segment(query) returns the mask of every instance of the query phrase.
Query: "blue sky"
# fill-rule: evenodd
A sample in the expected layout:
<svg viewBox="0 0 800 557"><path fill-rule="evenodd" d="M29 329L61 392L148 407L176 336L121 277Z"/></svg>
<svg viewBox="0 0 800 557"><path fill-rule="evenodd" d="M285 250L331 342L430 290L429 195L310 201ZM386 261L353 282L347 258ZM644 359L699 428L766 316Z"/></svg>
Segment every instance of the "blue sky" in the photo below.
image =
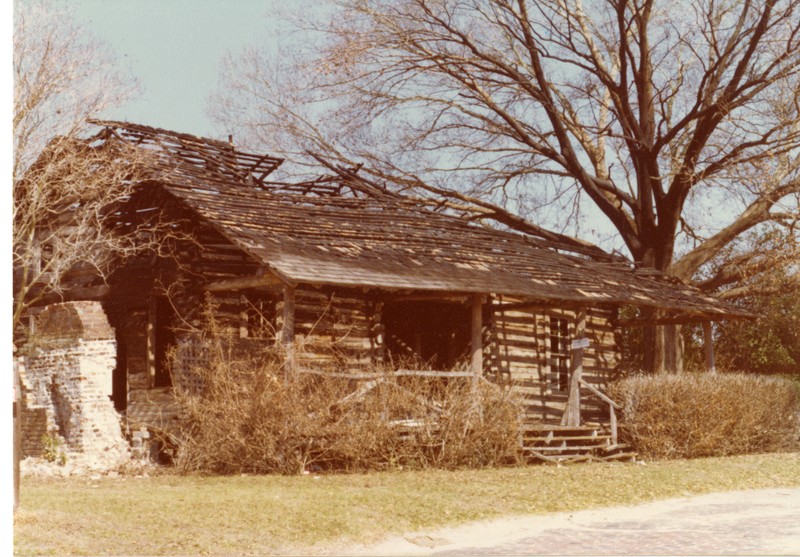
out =
<svg viewBox="0 0 800 557"><path fill-rule="evenodd" d="M297 10L312 4L307 0L73 0L77 21L96 38L108 44L122 68L128 68L141 84L141 96L123 106L107 112L104 117L135 122L202 136L216 136L214 128L206 113L206 98L216 87L221 58L228 52L235 53L252 44L276 54L287 29L274 14L281 10Z"/></svg>

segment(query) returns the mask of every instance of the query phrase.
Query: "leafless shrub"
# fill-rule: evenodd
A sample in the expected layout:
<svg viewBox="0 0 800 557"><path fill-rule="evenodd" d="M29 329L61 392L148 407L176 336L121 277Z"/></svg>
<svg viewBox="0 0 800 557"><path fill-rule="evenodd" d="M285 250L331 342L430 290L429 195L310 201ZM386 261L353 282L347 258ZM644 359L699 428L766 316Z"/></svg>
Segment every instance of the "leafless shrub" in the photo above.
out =
<svg viewBox="0 0 800 557"><path fill-rule="evenodd" d="M337 434L331 446L334 465L349 469L372 469L399 466L421 468L427 467L452 468L507 464L516 462L519 407L509 395L497 387L485 382L473 383L468 379L441 379L414 377L397 379L389 378L381 381L358 401L342 409L342 421L337 424Z"/></svg>
<svg viewBox="0 0 800 557"><path fill-rule="evenodd" d="M798 392L789 380L745 374L680 374L674 375L640 376L628 378L611 385L610 395L624 405L621 434L641 455L652 458L691 458L789 450L798 449Z"/></svg>
<svg viewBox="0 0 800 557"><path fill-rule="evenodd" d="M287 381L280 347L265 342L244 344L223 335L204 332L193 341L207 345L205 364L195 363L191 370L201 381L174 382L182 412L176 467L182 472L294 474L310 470L370 470L405 467L418 468L432 467L453 468L516 463L519 407L508 392L481 379L428 377L397 377L387 371L376 370L374 379L357 381L314 373L299 374ZM200 389L179 388L183 384L203 385Z"/></svg>

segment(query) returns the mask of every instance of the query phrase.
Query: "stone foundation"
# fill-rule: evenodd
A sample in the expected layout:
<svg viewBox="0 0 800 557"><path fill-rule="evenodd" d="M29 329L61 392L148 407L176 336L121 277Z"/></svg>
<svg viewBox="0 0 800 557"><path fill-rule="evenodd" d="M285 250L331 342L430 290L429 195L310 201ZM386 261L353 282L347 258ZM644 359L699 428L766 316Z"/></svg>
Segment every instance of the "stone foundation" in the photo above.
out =
<svg viewBox="0 0 800 557"><path fill-rule="evenodd" d="M21 407L23 456L43 456L42 435L59 435L68 458L81 461L91 468L105 468L115 466L128 458L129 448L121 430L120 419L111 402L112 375L116 360L116 345L114 331L110 326L99 302L70 302L49 306L38 315L35 324L34 342L29 346L29 352L22 360L20 367L22 387Z"/></svg>

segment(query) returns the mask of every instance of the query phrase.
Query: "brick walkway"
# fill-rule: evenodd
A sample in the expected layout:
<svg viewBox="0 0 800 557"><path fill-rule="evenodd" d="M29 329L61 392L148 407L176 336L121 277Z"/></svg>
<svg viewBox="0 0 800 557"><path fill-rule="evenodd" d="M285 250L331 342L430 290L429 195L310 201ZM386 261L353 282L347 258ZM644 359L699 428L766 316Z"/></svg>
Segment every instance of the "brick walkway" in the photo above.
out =
<svg viewBox="0 0 800 557"><path fill-rule="evenodd" d="M364 554L379 555L693 555L800 555L800 489L778 489L731 492L657 502L638 506L540 516L516 517L480 523L428 533L413 534L364 550Z"/></svg>

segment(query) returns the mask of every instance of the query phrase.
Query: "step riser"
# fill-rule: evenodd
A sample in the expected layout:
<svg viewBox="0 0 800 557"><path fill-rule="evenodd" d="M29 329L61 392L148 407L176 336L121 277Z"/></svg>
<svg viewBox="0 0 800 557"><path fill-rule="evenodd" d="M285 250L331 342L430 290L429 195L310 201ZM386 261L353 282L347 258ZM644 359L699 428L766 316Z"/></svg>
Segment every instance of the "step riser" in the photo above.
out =
<svg viewBox="0 0 800 557"><path fill-rule="evenodd" d="M636 459L634 454L623 444L613 444L610 436L599 427L585 426L576 427L552 425L535 424L523 424L520 429L521 451L528 459L554 463L592 461L628 461Z"/></svg>

